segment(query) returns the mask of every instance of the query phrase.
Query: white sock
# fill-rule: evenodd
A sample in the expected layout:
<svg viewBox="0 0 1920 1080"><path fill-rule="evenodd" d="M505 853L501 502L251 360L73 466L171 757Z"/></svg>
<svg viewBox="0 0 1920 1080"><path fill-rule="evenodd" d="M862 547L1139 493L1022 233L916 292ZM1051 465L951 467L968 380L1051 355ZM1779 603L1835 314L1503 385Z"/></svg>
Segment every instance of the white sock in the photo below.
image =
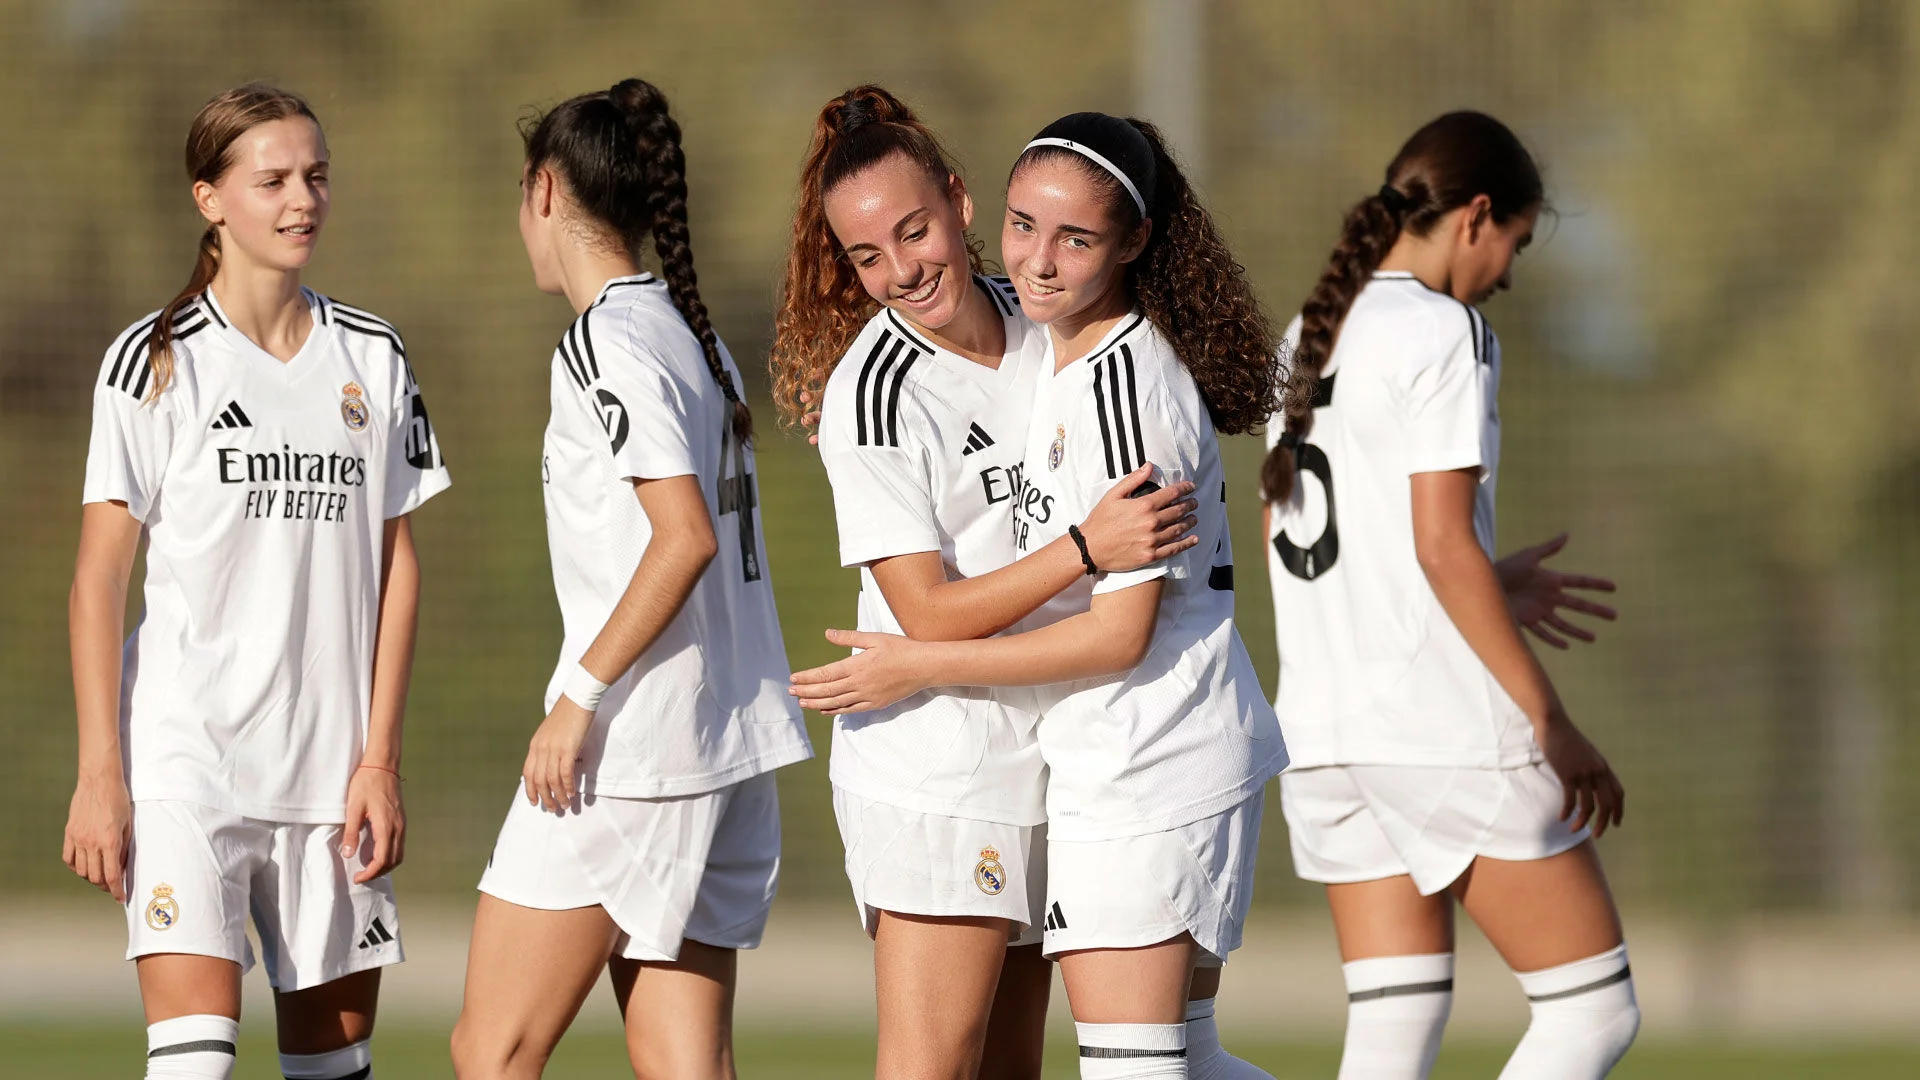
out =
<svg viewBox="0 0 1920 1080"><path fill-rule="evenodd" d="M1186 1017L1186 1041L1188 1074L1191 1080L1274 1080L1269 1073L1226 1052L1221 1044L1215 1019L1213 998L1189 1000Z"/></svg>
<svg viewBox="0 0 1920 1080"><path fill-rule="evenodd" d="M281 1071L286 1080L372 1080L370 1041L363 1040L337 1050L318 1054L304 1055L280 1054Z"/></svg>
<svg viewBox="0 0 1920 1080"><path fill-rule="evenodd" d="M1186 1080L1189 1076L1186 1059L1185 1024L1098 1024L1076 1023L1080 1054L1080 1075L1083 1080Z"/></svg>
<svg viewBox="0 0 1920 1080"><path fill-rule="evenodd" d="M1638 1030L1640 1017L1624 943L1604 953L1557 967L1516 975L1531 1004L1532 1019L1528 1029L1501 1075L1501 1080L1595 1080L1606 1076L1629 1048Z"/></svg>
<svg viewBox="0 0 1920 1080"><path fill-rule="evenodd" d="M237 1019L211 1014L194 1014L157 1022L147 1027L149 1051L145 1076L150 1080L230 1080L234 1068L239 1025Z"/></svg>
<svg viewBox="0 0 1920 1080"><path fill-rule="evenodd" d="M1454 954L1443 953L1372 958L1344 964L1343 970L1349 995L1348 1021L1338 1080L1425 1080L1433 1066L1449 1014L1453 995Z"/></svg>

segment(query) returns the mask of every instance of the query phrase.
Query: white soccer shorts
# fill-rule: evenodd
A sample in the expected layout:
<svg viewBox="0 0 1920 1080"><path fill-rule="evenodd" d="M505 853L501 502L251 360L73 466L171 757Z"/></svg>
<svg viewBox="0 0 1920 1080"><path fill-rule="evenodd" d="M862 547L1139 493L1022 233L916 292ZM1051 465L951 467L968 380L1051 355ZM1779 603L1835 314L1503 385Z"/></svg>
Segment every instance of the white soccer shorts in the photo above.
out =
<svg viewBox="0 0 1920 1080"><path fill-rule="evenodd" d="M285 992L311 988L359 971L397 963L404 959L393 889L388 875L359 886L350 881L348 864L339 853L342 824L271 823L187 802L143 799L133 804L133 838L129 861L128 960L163 952L221 957L250 970L255 958L244 928L250 912L261 941L262 958L272 987Z"/></svg>
<svg viewBox="0 0 1920 1080"><path fill-rule="evenodd" d="M772 771L711 792L666 799L589 797L559 816L529 802L519 785L478 889L518 906L551 911L601 905L622 931L615 953L626 958L645 961L675 961L685 939L725 949L751 949L760 943L777 887L781 844L777 789Z"/></svg>
<svg viewBox="0 0 1920 1080"><path fill-rule="evenodd" d="M1588 829L1576 831L1559 819L1564 788L1545 762L1507 769L1358 765L1320 767L1287 772L1281 776L1281 794L1297 876L1324 884L1361 882L1408 874L1424 896L1450 887L1479 855L1518 862L1546 858L1574 847L1591 835Z"/></svg>
<svg viewBox="0 0 1920 1080"><path fill-rule="evenodd" d="M834 807L845 850L845 867L863 925L870 936L875 932L880 911L936 917L1004 918L1017 925L1010 946L1040 943L1040 908L1046 892L1046 825L1022 826L927 813L869 800L835 786Z"/></svg>
<svg viewBox="0 0 1920 1080"><path fill-rule="evenodd" d="M1224 812L1168 831L1115 839L1077 842L1051 841L1048 847L1048 902L1045 915L1045 953L1050 957L1077 950L1144 947L1190 933L1201 949L1200 963L1212 965L1238 948L1251 897L1265 794L1263 789Z"/></svg>

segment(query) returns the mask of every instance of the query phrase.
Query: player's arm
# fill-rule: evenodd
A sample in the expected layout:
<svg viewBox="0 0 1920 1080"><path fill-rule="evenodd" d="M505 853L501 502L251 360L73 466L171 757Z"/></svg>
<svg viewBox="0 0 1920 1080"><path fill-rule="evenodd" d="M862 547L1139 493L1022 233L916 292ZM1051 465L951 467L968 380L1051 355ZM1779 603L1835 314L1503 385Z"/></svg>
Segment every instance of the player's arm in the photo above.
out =
<svg viewBox="0 0 1920 1080"><path fill-rule="evenodd" d="M365 883L398 867L404 858L405 818L400 782L401 732L416 643L420 579L419 566L408 514L387 519L384 524L380 605L375 634L370 711L363 757L349 781L341 849L342 857L350 860L365 846L365 859L353 873L355 883ZM370 834L370 845L362 845L362 827Z"/></svg>
<svg viewBox="0 0 1920 1080"><path fill-rule="evenodd" d="M1041 685L1107 676L1130 670L1141 662L1150 650L1164 579L1156 578L1094 596L1089 610L1027 633L978 640L929 642L892 635L840 630L826 631L830 643L863 650L831 665L794 673L790 690L803 706L830 714L871 711L935 686L1018 686Z"/></svg>
<svg viewBox="0 0 1920 1080"><path fill-rule="evenodd" d="M950 580L940 552L927 551L881 559L868 564L890 608L908 636L922 641L951 641L985 637L1006 629L1076 582L1087 570L1071 537L1061 537L1005 567L977 577ZM1153 472L1148 464L1123 478L1097 502L1081 528L1094 564L1101 570L1131 570L1175 555L1195 545L1193 483L1184 482L1132 497Z"/></svg>
<svg viewBox="0 0 1920 1080"><path fill-rule="evenodd" d="M1412 474L1412 515L1416 557L1442 608L1484 665L1532 722L1537 739L1567 791L1562 818L1572 817L1575 829L1591 821L1597 835L1622 819L1624 791L1603 756L1573 724L1549 677L1523 639L1495 566L1480 546L1473 524L1474 502L1480 479L1477 467L1438 472Z"/></svg>
<svg viewBox="0 0 1920 1080"><path fill-rule="evenodd" d="M84 505L79 546L69 603L70 650L78 730L78 774L63 843L63 859L72 870L123 903L126 899L125 864L131 833L131 805L123 763L119 721L122 678L122 643L128 586L143 527L123 502L101 501Z"/></svg>
<svg viewBox="0 0 1920 1080"><path fill-rule="evenodd" d="M587 674L604 686L625 674L674 619L719 549L708 507L697 475L681 475L658 479L636 479L633 486L653 533L621 600L579 662ZM577 792L577 756L595 712L563 693L532 740L523 773L528 798L557 813L572 801Z"/></svg>

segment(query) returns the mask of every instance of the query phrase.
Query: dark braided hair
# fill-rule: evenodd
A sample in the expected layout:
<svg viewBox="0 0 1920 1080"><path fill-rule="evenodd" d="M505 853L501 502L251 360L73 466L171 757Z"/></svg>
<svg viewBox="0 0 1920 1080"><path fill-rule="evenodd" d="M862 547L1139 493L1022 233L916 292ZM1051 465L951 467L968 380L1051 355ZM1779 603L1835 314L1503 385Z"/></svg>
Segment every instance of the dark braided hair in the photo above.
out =
<svg viewBox="0 0 1920 1080"><path fill-rule="evenodd" d="M1290 499L1297 467L1293 450L1311 430L1313 389L1331 353L1340 328L1357 297L1403 233L1425 237L1443 216L1486 194L1496 224L1544 203L1544 188L1537 164L1515 134L1500 121L1481 112L1461 111L1444 115L1426 124L1409 139L1389 165L1381 189L1356 203L1347 213L1329 262L1302 308L1300 337L1289 358L1284 433L1263 463L1260 480L1264 499L1277 503Z"/></svg>
<svg viewBox="0 0 1920 1080"><path fill-rule="evenodd" d="M523 127L527 169L556 163L577 205L616 234L624 248L636 257L643 243L650 235L672 302L700 341L710 372L731 407L730 429L742 444L752 438L752 416L722 359L718 339L699 293L687 217L687 185L680 127L670 114L665 94L646 80L628 77L606 91L572 97Z"/></svg>

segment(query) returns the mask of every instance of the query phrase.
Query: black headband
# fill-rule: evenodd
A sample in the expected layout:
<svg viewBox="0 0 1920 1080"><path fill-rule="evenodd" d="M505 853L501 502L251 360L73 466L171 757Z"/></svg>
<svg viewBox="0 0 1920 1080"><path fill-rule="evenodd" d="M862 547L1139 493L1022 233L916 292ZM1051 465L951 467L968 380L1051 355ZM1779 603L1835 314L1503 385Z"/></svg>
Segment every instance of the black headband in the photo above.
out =
<svg viewBox="0 0 1920 1080"><path fill-rule="evenodd" d="M1023 152L1045 146L1058 147L1080 155L1113 177L1126 191L1142 218L1151 217L1157 178L1154 149L1144 134L1129 121L1103 113L1081 112L1062 117L1042 130L1023 148Z"/></svg>

